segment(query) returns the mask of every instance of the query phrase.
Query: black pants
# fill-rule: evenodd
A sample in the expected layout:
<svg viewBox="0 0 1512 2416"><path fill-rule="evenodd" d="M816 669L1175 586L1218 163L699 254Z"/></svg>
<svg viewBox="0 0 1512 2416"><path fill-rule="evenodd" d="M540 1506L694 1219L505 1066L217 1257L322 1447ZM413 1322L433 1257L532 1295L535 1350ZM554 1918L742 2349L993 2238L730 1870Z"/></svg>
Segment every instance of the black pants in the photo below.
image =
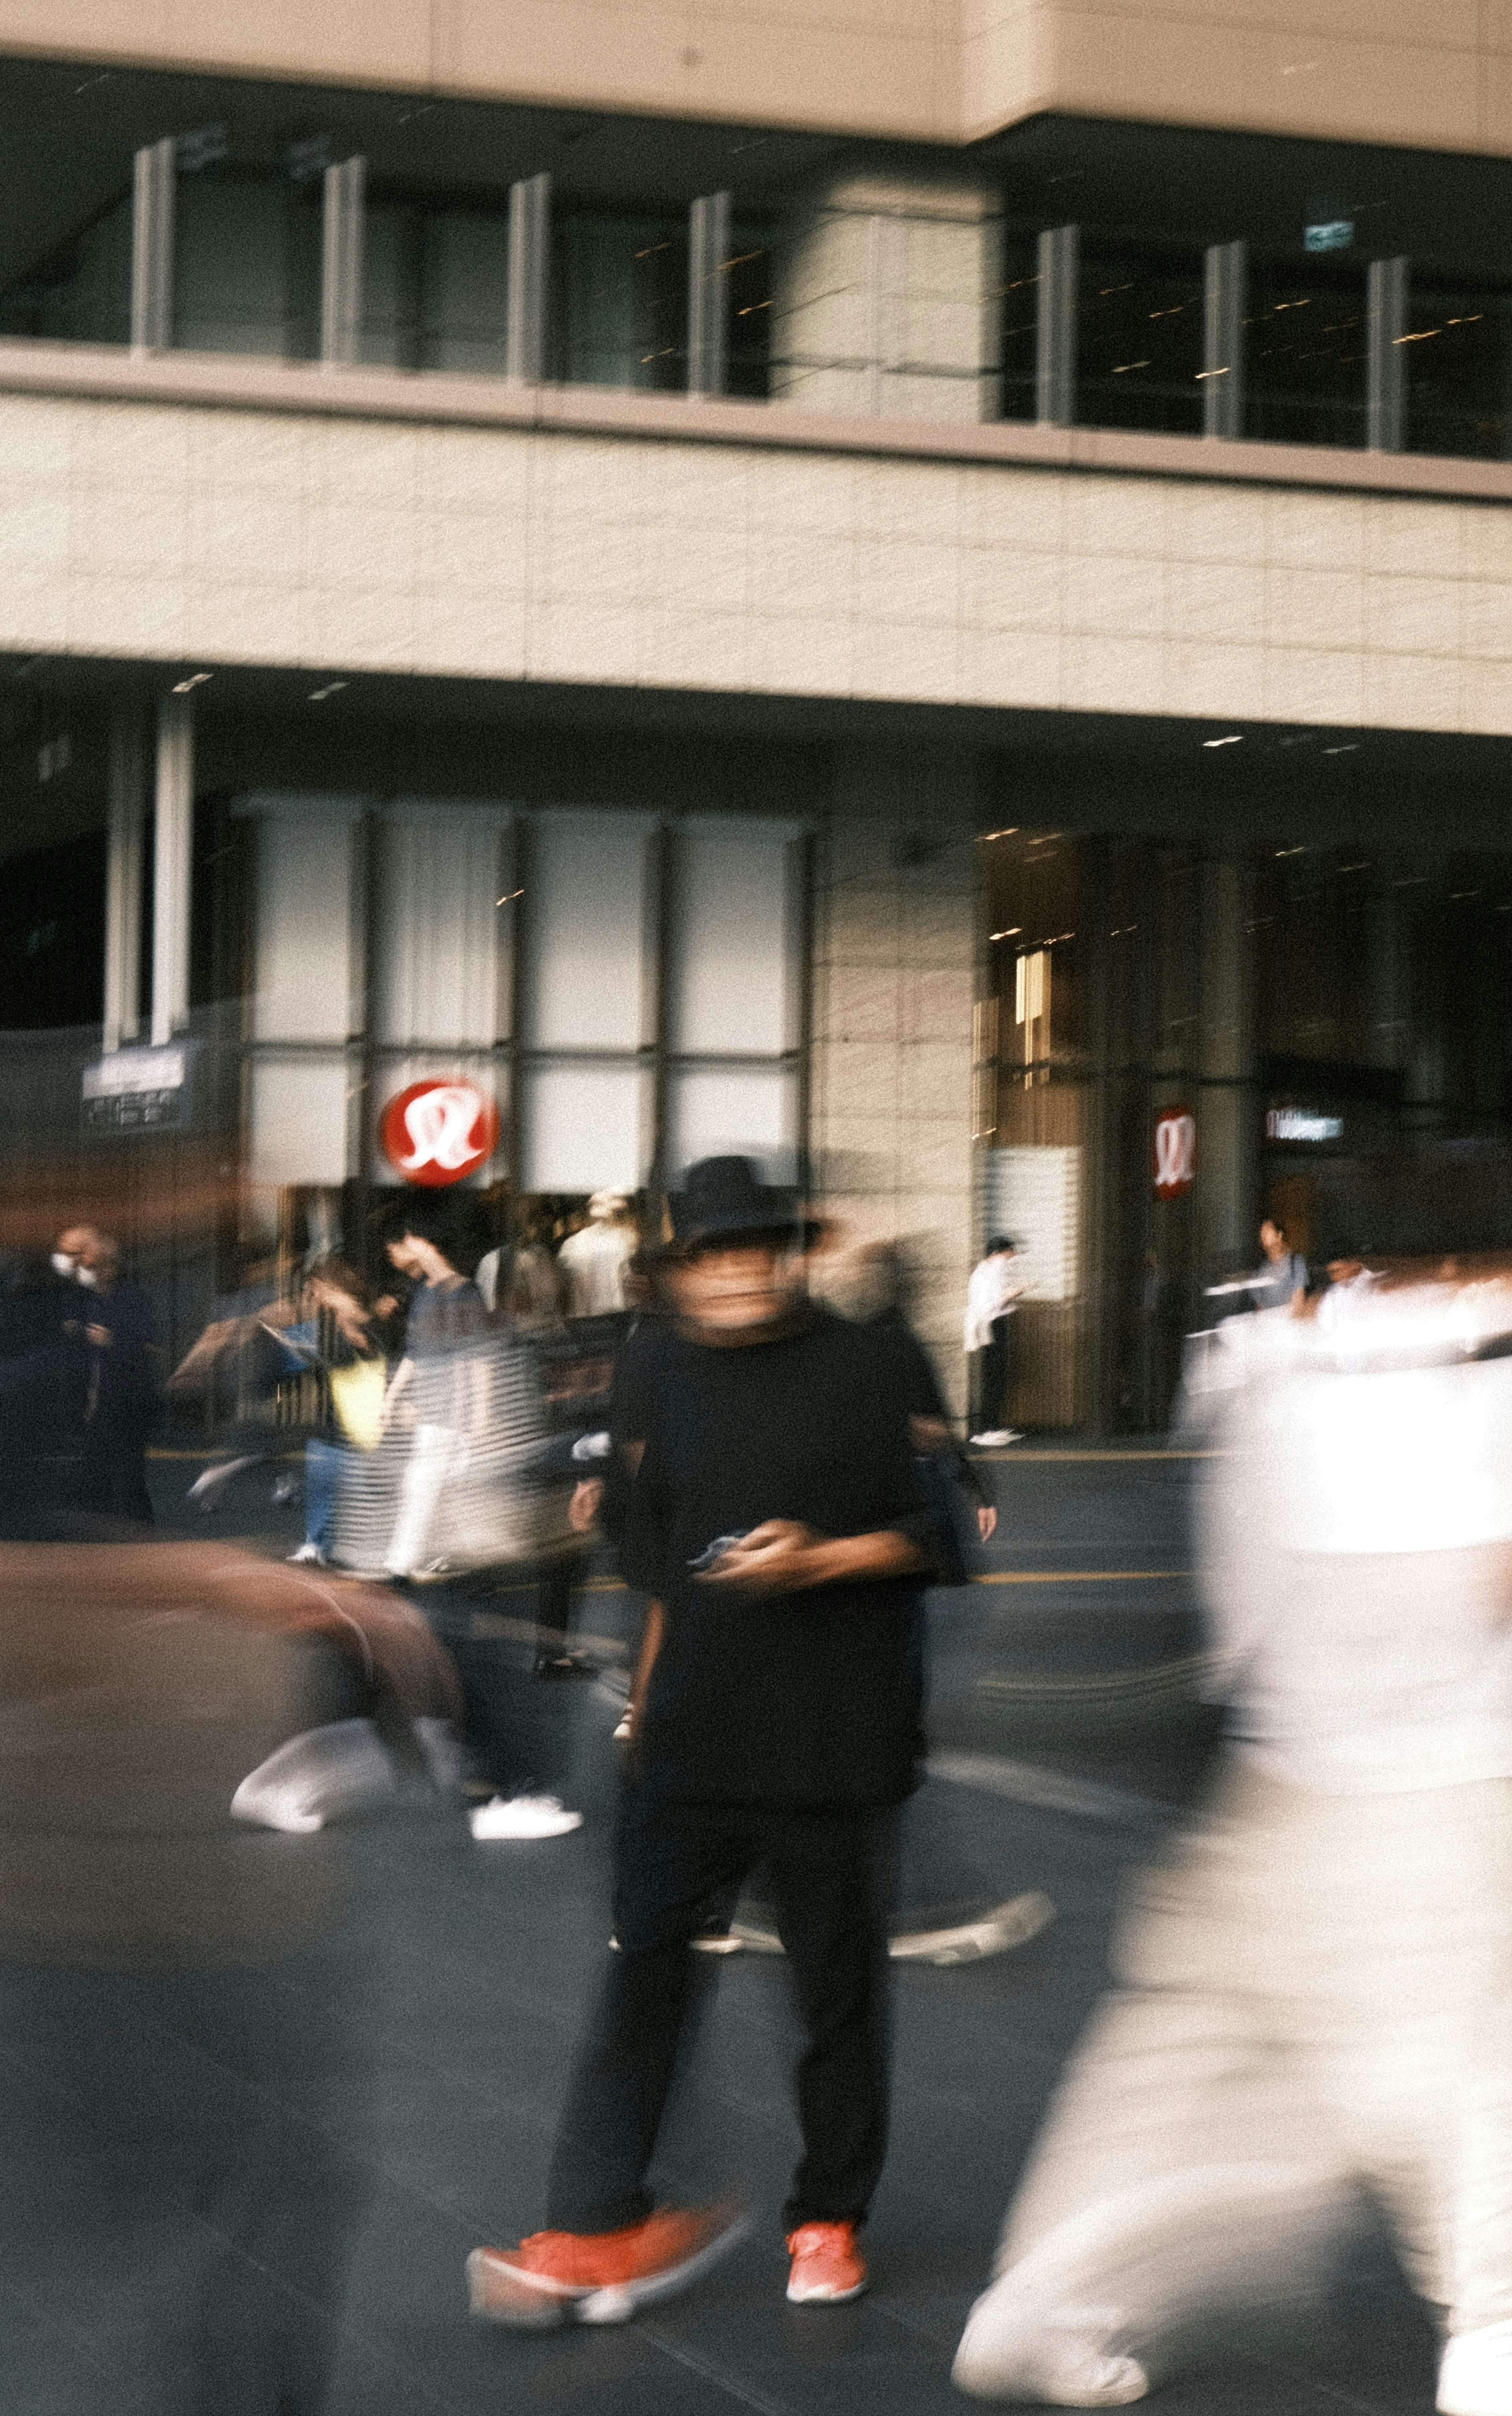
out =
<svg viewBox="0 0 1512 2416"><path fill-rule="evenodd" d="M1011 1328L1011 1315L992 1321L989 1342L977 1355L979 1397L979 1431L1001 1430L1009 1425L1008 1407L1010 1375L1010 1336Z"/></svg>
<svg viewBox="0 0 1512 2416"><path fill-rule="evenodd" d="M785 2223L864 2218L887 2152L891 2056L888 1924L894 1884L898 1817L895 1809L806 1813L738 1806L665 1804L636 1787L624 1799L617 1845L614 1927L617 1940L561 2122L549 2188L547 2220L550 2227L596 2233L633 2224L652 2211L646 2178L681 2049L688 2045L709 1970L687 1944L705 1918L710 1900L762 1865L807 2036L796 2074L803 2152L785 2211Z"/></svg>
<svg viewBox="0 0 1512 2416"><path fill-rule="evenodd" d="M86 1427L78 1476L80 1506L88 1511L144 1525L154 1524L154 1514L146 1481L145 1457L149 1431L142 1420L98 1412Z"/></svg>

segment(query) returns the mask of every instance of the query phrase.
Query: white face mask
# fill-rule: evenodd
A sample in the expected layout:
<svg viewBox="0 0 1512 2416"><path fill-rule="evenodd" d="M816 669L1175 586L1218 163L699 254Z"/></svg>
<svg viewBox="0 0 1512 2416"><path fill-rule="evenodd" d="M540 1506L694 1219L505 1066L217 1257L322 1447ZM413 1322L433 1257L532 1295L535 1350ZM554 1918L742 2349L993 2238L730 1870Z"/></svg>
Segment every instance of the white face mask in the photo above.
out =
<svg viewBox="0 0 1512 2416"><path fill-rule="evenodd" d="M81 1266L77 1271L77 1279L81 1285L93 1289L97 1288L97 1280L96 1274L92 1269Z"/></svg>
<svg viewBox="0 0 1512 2416"><path fill-rule="evenodd" d="M72 1276L76 1271L76 1262L73 1258L65 1252L54 1250L51 1255L51 1266L61 1276Z"/></svg>

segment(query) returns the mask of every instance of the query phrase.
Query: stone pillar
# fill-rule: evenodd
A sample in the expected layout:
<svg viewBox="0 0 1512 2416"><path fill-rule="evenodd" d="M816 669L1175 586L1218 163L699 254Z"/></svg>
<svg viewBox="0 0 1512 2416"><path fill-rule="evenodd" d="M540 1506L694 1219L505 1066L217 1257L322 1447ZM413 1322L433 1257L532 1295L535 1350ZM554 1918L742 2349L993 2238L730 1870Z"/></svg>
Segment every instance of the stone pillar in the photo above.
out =
<svg viewBox="0 0 1512 2416"><path fill-rule="evenodd" d="M855 1242L897 1241L918 1280L914 1315L957 1412L964 1412L966 1371L960 1335L965 1288L974 1255L974 1170L972 1138L973 1018L978 928L973 766L874 758L861 751L846 766L816 857L811 1129L816 1191Z"/></svg>
<svg viewBox="0 0 1512 2416"><path fill-rule="evenodd" d="M1208 247L1205 258L1204 434L1209 437L1233 440L1244 434L1245 380L1244 331L1248 279L1248 246L1241 240Z"/></svg>
<svg viewBox="0 0 1512 2416"><path fill-rule="evenodd" d="M162 699L158 718L156 791L151 1038L154 1046L165 1045L187 1021L194 788L193 697L174 692Z"/></svg>
<svg viewBox="0 0 1512 2416"><path fill-rule="evenodd" d="M177 145L173 137L167 137L135 153L133 184L130 341L134 354L166 351L172 343L173 272Z"/></svg>
<svg viewBox="0 0 1512 2416"><path fill-rule="evenodd" d="M726 390L727 365L728 264L731 249L731 195L726 189L694 200L689 216L689 297L688 392L696 395L717 396Z"/></svg>
<svg viewBox="0 0 1512 2416"><path fill-rule="evenodd" d="M505 336L506 377L515 383L538 384L546 375L547 356L551 202L551 178L544 172L510 187L508 224L508 279Z"/></svg>
<svg viewBox="0 0 1512 2416"><path fill-rule="evenodd" d="M103 1049L108 1054L138 1035L142 902L142 851L145 766L141 717L133 706L118 706L112 725L108 805Z"/></svg>
<svg viewBox="0 0 1512 2416"><path fill-rule="evenodd" d="M1000 410L1001 205L997 193L974 185L861 175L828 188L803 204L773 256L771 396L807 408L970 421L996 418Z"/></svg>
<svg viewBox="0 0 1512 2416"><path fill-rule="evenodd" d="M1402 451L1405 430L1406 361L1403 340L1406 331L1409 265L1406 256L1370 261L1367 275L1367 445L1370 450Z"/></svg>
<svg viewBox="0 0 1512 2416"><path fill-rule="evenodd" d="M1247 874L1240 863L1222 859L1203 864L1199 930L1201 949L1199 1094L1196 1105L1198 1164L1193 1197L1197 1212L1197 1277L1205 1282L1249 1261L1254 1255L1255 1134L1251 1087L1250 937L1247 930Z"/></svg>
<svg viewBox="0 0 1512 2416"><path fill-rule="evenodd" d="M359 155L325 168L323 181L322 257L320 359L322 369L353 365L360 359L363 324L364 249L367 160Z"/></svg>
<svg viewBox="0 0 1512 2416"><path fill-rule="evenodd" d="M1076 418L1080 295L1080 231L1075 224L1067 224L1040 232L1037 249L1036 417L1040 425L1071 426Z"/></svg>

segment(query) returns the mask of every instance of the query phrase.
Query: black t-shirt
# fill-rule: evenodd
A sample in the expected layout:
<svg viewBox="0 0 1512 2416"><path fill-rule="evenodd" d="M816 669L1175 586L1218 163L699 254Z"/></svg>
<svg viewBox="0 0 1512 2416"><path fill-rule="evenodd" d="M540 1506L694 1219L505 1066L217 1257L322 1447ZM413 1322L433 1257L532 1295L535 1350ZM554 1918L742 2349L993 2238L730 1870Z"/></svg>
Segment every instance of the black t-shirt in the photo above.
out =
<svg viewBox="0 0 1512 2416"><path fill-rule="evenodd" d="M908 1400L891 1337L806 1306L786 1333L767 1342L702 1346L669 1329L657 1337L643 1402L646 1452L632 1495L624 1552L626 1575L665 1602L667 1626L641 1714L642 1763L646 1784L669 1800L853 1808L899 1802L913 1789L921 1746L917 1626L921 1577L854 1580L757 1600L700 1583L690 1564L714 1541L776 1518L798 1520L835 1538L892 1530L927 1547L929 1525L908 1442Z"/></svg>

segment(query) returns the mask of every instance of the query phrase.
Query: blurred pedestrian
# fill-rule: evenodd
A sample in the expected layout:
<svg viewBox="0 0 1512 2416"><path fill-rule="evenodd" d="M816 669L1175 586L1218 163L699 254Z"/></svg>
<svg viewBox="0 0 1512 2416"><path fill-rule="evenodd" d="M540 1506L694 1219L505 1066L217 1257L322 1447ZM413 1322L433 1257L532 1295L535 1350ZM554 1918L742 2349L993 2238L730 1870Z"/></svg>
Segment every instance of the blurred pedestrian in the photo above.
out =
<svg viewBox="0 0 1512 2416"><path fill-rule="evenodd" d="M1263 1254L1262 1263L1250 1282L1255 1308L1290 1306L1299 1293L1305 1294L1309 1287L1309 1271L1306 1257L1293 1248L1286 1226L1280 1218L1266 1216L1260 1225L1259 1239Z"/></svg>
<svg viewBox="0 0 1512 2416"><path fill-rule="evenodd" d="M1442 2416L1508 2416L1512 2408L1512 1627L1506 1612L1512 1526L1512 1272L1477 1283L1373 1276L1340 1251L1340 1317L1277 1311L1223 1324L1197 1368L1204 1442L1198 1557L1214 1634L1213 1692L1230 1705L1231 1745L1205 1813L1137 1888L1115 1948L1116 1985L1065 2076L1008 2216L995 2283L973 2311L955 2364L956 2382L975 2395L1092 2407L1130 2403L1177 2362L1216 2347L1233 2318L1315 2294L1364 2193L1385 2213L1405 2268L1445 2332L1437 2405Z"/></svg>
<svg viewBox="0 0 1512 2416"><path fill-rule="evenodd" d="M364 1278L337 1257L327 1255L308 1269L303 1291L306 1325L284 1330L286 1340L309 1339L317 1354L328 1412L321 1431L308 1435L305 1448L306 1535L291 1560L324 1565L334 1557L339 1493L352 1472L354 1455L376 1448L382 1436L387 1365L374 1339L369 1289Z"/></svg>
<svg viewBox="0 0 1512 2416"><path fill-rule="evenodd" d="M1012 1375L1010 1348L1010 1321L1025 1288L1018 1273L1016 1243L1005 1235L992 1237L968 1281L964 1333L965 1348L972 1367L972 1388L978 1429L970 1441L979 1447L998 1448L1022 1438L1008 1423L1008 1404Z"/></svg>
<svg viewBox="0 0 1512 2416"><path fill-rule="evenodd" d="M477 1287L458 1272L443 1249L444 1214L427 1201L406 1201L397 1229L386 1245L389 1262L416 1283L406 1322L404 1353L390 1381L382 1407L382 1424L389 1427L402 1406L412 1418L412 1439L385 1562L390 1576L406 1577L445 1563L444 1542L434 1522L442 1488L465 1457L470 1439L482 1434L487 1405L486 1371L478 1346L486 1327L486 1309Z"/></svg>
<svg viewBox="0 0 1512 2416"><path fill-rule="evenodd" d="M886 2155L890 2063L888 1931L899 1807L915 1786L921 1741L913 1639L928 1532L889 1340L816 1307L803 1297L797 1202L760 1185L744 1158L702 1160L674 1200L676 1333L660 1345L626 1530L625 1566L651 1593L660 1641L649 1664L617 1836L613 1946L561 2119L548 2191L548 2228L511 2250L480 2248L468 2262L473 2313L502 2322L616 2321L691 2278L741 2227L731 2207L654 2208L647 2181L677 2062L695 2020L698 1963L687 1951L711 1901L764 1864L808 2039L798 2076L803 2153L785 2212L793 2302L828 2304L858 2296L868 2278L857 2239Z"/></svg>
<svg viewBox="0 0 1512 2416"><path fill-rule="evenodd" d="M121 1276L119 1246L111 1236L90 1231L82 1250L79 1279L90 1297L82 1314L87 1352L82 1447L78 1478L80 1506L91 1512L149 1527L155 1522L146 1477L146 1452L159 1387L153 1309L143 1290Z"/></svg>

